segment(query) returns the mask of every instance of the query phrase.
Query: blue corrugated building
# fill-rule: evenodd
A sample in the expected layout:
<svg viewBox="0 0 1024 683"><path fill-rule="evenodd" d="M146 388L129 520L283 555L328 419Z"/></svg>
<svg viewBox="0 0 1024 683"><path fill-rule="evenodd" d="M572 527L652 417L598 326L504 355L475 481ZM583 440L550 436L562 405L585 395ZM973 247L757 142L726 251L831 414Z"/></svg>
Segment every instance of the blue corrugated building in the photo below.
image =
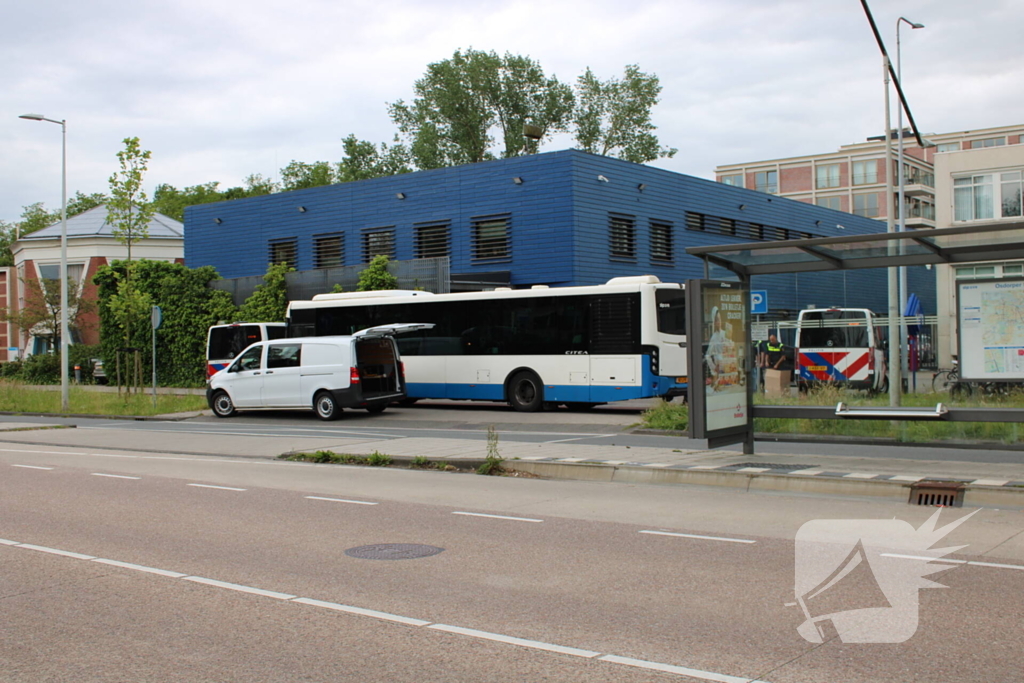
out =
<svg viewBox="0 0 1024 683"><path fill-rule="evenodd" d="M703 263L684 251L689 246L884 232L884 222L651 167L573 150L567 150L189 207L185 214L185 258L188 266L213 265L224 278L262 275L271 261L289 260L298 270L365 263L377 252L398 260L449 255L453 280L486 281L518 287L540 284L555 286L598 284L617 276L652 274L667 282L703 277ZM887 297L885 270L854 271L754 277L753 288L768 290L772 312L793 312L807 306L861 306L885 313ZM928 314L935 311L934 275L923 268L910 268L910 290L920 297Z"/></svg>

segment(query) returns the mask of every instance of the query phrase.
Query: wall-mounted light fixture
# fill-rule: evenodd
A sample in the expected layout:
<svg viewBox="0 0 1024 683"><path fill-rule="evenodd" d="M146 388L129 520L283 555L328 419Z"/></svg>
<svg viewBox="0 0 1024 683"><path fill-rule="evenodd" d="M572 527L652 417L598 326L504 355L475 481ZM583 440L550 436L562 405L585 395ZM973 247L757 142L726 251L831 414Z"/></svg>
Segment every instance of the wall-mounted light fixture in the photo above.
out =
<svg viewBox="0 0 1024 683"><path fill-rule="evenodd" d="M406 194L401 192L397 192L399 193L396 193L396 198L400 200L404 200L406 198Z"/></svg>
<svg viewBox="0 0 1024 683"><path fill-rule="evenodd" d="M300 206L299 205L298 210L300 213L304 213L307 211L306 207L302 206Z"/></svg>
<svg viewBox="0 0 1024 683"><path fill-rule="evenodd" d="M638 191L642 192L647 188L646 184L642 183L639 183L637 187Z"/></svg>
<svg viewBox="0 0 1024 683"><path fill-rule="evenodd" d="M738 207L739 210L744 210L746 207L746 205L744 204L740 204Z"/></svg>
<svg viewBox="0 0 1024 683"><path fill-rule="evenodd" d="M820 220L816 220L815 223L816 226L820 226L821 225L821 221Z"/></svg>
<svg viewBox="0 0 1024 683"><path fill-rule="evenodd" d="M215 218L214 221L216 224L220 224L223 222L221 218Z"/></svg>
<svg viewBox="0 0 1024 683"><path fill-rule="evenodd" d="M610 182L608 178L603 175L598 175L597 178L598 181L607 183Z"/></svg>
<svg viewBox="0 0 1024 683"><path fill-rule="evenodd" d="M522 177L517 176L512 179L513 183L517 185L522 185L523 181Z"/></svg>
<svg viewBox="0 0 1024 683"><path fill-rule="evenodd" d="M842 225L837 223L836 226L839 229L845 229L845 226Z"/></svg>

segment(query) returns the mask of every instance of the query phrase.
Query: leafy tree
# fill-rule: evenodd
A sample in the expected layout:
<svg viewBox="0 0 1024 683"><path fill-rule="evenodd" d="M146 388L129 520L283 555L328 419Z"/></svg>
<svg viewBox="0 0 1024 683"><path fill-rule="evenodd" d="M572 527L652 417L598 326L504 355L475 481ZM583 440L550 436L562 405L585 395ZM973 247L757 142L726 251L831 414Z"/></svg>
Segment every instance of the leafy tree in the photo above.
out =
<svg viewBox="0 0 1024 683"><path fill-rule="evenodd" d="M377 255L372 259L367 268L360 272L356 290L359 291L371 291L397 289L398 285L398 281L397 277L388 272L387 267L389 260L386 255Z"/></svg>
<svg viewBox="0 0 1024 683"><path fill-rule="evenodd" d="M392 146L382 142L379 147L370 142L357 139L355 135L350 135L343 140L345 156L338 166L337 182L344 182L396 175L411 172L411 157L407 148L399 142L397 136Z"/></svg>
<svg viewBox="0 0 1024 683"><path fill-rule="evenodd" d="M282 190L287 191L329 185L338 182L337 173L333 164L326 161L319 161L308 163L294 160L281 170Z"/></svg>
<svg viewBox="0 0 1024 683"><path fill-rule="evenodd" d="M218 190L219 183L215 181L187 187L181 190L169 184L161 184L156 187L153 197L153 207L154 211L180 221L184 221L184 211L187 206L224 200L223 193Z"/></svg>
<svg viewBox="0 0 1024 683"><path fill-rule="evenodd" d="M24 236L53 225L61 220L61 214L60 210L49 212L41 201L33 204L23 207L23 212L20 220L18 224L20 231L20 235Z"/></svg>
<svg viewBox="0 0 1024 683"><path fill-rule="evenodd" d="M77 190L75 195L67 201L67 215L69 218L107 203L107 197L102 193L92 193L87 195ZM57 221L61 217L57 213Z"/></svg>
<svg viewBox="0 0 1024 683"><path fill-rule="evenodd" d="M132 137L123 139L125 148L117 153L121 171L113 173L109 180L110 197L107 203L113 234L118 241L127 246L128 262L132 261L131 253L133 243L148 236L148 225L155 211L142 187L142 183L151 155L150 150L141 150L139 138Z"/></svg>
<svg viewBox="0 0 1024 683"><path fill-rule="evenodd" d="M601 82L589 68L577 81L576 106L574 116L576 142L582 150L592 153L612 156L638 163L648 162L662 157L672 157L678 150L661 146L653 131L657 129L651 121L651 109L658 103L661 87L657 75L642 73L637 65L628 65L623 79L614 78Z"/></svg>
<svg viewBox="0 0 1024 683"><path fill-rule="evenodd" d="M149 304L160 305L163 315L163 323L157 334L157 373L160 384L175 386L200 386L205 378L205 342L208 328L221 320L238 319L238 313L229 293L209 288L208 282L220 278L213 267L188 268L181 264L143 260L133 264L133 282L139 291L149 298ZM126 261L116 261L111 265L100 268L93 281L98 287L102 357L107 360L106 371L111 378L116 370L114 363L118 349L125 345L125 330L118 325L111 311L111 302L126 274ZM150 327L146 325L132 327L130 346L150 349ZM152 361L146 353L144 375L150 371Z"/></svg>
<svg viewBox="0 0 1024 683"><path fill-rule="evenodd" d="M240 318L248 322L279 322L284 320L288 305L286 274L295 270L285 263L270 265L265 275L263 284L257 285L252 295L245 300L240 312Z"/></svg>
<svg viewBox="0 0 1024 683"><path fill-rule="evenodd" d="M529 58L508 53L502 58L495 53L470 49L464 52L457 50L451 58L427 65L427 73L414 84L415 98L409 105L401 100L389 105L390 117L408 141L411 157L419 168L424 169L478 162L495 158L490 149L495 141L490 130L496 126L500 131L504 157L517 156L528 151L536 151L536 142L526 145L522 133L524 122L539 127L544 137L566 129L573 107L573 94L570 87L545 74L539 63Z"/></svg>
<svg viewBox="0 0 1024 683"><path fill-rule="evenodd" d="M17 224L11 223L4 221L0 221L0 267L9 267L14 265L14 258L10 247L14 244L17 228Z"/></svg>
<svg viewBox="0 0 1024 683"><path fill-rule="evenodd" d="M0 320L11 323L25 331L31 331L34 336L47 337L52 341L52 350L60 349L61 313L60 279L21 278L24 297L24 304L16 310L9 308L0 309ZM94 303L80 296L77 283L68 279L68 323L69 331L77 331L83 328L83 316L96 309Z"/></svg>

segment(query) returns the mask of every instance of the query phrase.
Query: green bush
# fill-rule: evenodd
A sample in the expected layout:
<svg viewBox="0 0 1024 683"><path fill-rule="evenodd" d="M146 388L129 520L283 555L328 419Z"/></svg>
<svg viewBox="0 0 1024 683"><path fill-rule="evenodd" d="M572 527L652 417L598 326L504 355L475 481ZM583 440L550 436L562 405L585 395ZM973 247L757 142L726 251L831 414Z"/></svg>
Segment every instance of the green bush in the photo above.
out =
<svg viewBox="0 0 1024 683"><path fill-rule="evenodd" d="M31 354L22 364L19 379L29 384L39 385L60 383L61 376L60 365L60 353Z"/></svg>

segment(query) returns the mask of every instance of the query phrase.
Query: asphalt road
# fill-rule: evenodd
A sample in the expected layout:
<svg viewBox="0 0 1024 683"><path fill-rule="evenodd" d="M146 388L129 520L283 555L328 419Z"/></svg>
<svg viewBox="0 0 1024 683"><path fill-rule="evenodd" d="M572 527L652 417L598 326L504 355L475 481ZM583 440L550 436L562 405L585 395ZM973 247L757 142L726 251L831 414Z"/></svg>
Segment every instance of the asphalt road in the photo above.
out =
<svg viewBox="0 0 1024 683"><path fill-rule="evenodd" d="M986 564L954 564L938 578L949 590L922 590L917 634L902 644L807 643L795 630L804 618L794 602L794 536L811 519L904 519L918 527L932 511L916 507L683 488L536 480L208 457L117 458L63 448L27 446L0 451L0 601L0 679L7 681L633 681L688 680L798 682L1018 681L1024 658L1024 520L1020 512L983 510L947 538L948 545L971 544L956 557ZM377 560L353 558L344 551L368 544L426 544L444 551L421 559ZM946 511L947 521L967 511Z"/></svg>

